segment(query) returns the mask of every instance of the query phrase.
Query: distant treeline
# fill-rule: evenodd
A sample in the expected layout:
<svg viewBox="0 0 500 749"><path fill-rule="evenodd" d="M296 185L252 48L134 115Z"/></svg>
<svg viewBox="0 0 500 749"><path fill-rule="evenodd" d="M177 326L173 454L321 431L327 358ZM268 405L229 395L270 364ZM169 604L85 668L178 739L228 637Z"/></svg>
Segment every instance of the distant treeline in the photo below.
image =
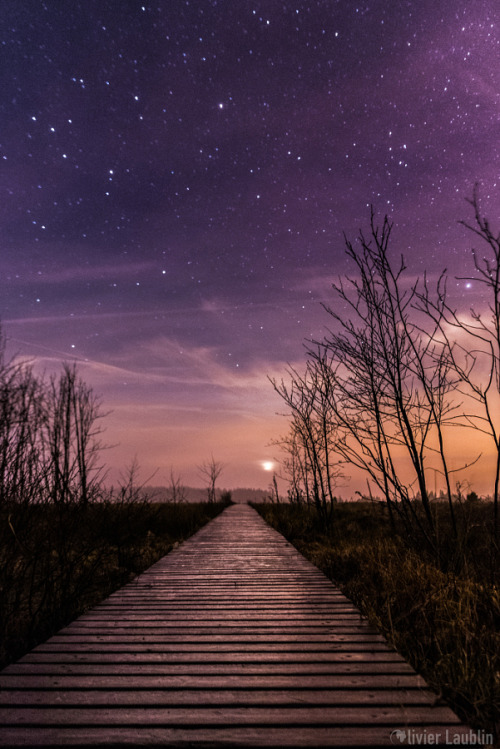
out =
<svg viewBox="0 0 500 749"><path fill-rule="evenodd" d="M217 490L218 498L229 494L232 501L236 503L255 502L259 502L268 501L270 492L261 489L239 488L234 489L223 489ZM172 489L168 486L156 486L144 485L143 490L144 494L153 502L170 502L172 497ZM207 489L203 488L187 487L183 487L184 495L184 501L191 503L203 502L207 500Z"/></svg>

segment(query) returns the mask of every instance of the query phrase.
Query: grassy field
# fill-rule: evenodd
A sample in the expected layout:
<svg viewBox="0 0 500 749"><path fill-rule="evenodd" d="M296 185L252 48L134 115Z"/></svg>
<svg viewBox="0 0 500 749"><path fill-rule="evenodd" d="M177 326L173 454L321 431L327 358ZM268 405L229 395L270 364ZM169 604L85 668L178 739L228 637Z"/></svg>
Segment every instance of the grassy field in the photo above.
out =
<svg viewBox="0 0 500 749"><path fill-rule="evenodd" d="M500 592L498 584L498 546L493 543L491 523L492 507L482 503L466 503L459 508L460 526L459 541L452 543L446 513L436 508L441 535L440 564L392 532L383 505L366 503L340 503L335 506L332 528L326 532L313 508L305 505L273 504L254 505L267 522L284 535L302 553L336 583L393 645L464 720L475 727L498 732L500 716Z"/></svg>
<svg viewBox="0 0 500 749"><path fill-rule="evenodd" d="M0 668L12 662L151 565L221 512L227 505L222 503L158 504L140 502L116 504L91 504L87 506L25 505L4 506L0 511Z"/></svg>

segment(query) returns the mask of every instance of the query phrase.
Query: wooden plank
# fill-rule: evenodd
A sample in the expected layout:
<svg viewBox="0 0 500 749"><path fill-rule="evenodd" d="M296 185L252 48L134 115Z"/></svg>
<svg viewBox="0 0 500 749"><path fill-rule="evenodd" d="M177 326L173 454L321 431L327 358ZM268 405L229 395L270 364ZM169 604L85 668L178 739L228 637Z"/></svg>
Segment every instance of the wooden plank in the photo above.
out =
<svg viewBox="0 0 500 749"><path fill-rule="evenodd" d="M189 653L221 653L225 652L236 653L271 652L275 654L297 652L304 653L326 653L333 650L343 650L372 651L379 650L386 651L386 643L378 636L345 635L317 642L303 640L302 642L260 640L259 642L237 641L232 643L222 642L201 642L194 640L182 640L171 642L158 642L146 638L136 639L131 642L102 641L94 642L47 643L37 648L37 653L52 653L56 654L71 653L128 653L132 649L134 653L152 652L180 654Z"/></svg>
<svg viewBox="0 0 500 749"><path fill-rule="evenodd" d="M370 657L368 664L366 658L361 658L357 661L345 658L332 662L325 663L317 661L310 662L282 663L256 661L252 663L237 662L219 663L201 663L194 661L190 663L150 663L144 664L131 662L127 663L55 663L42 663L18 662L5 669L10 674L92 674L98 676L102 674L110 675L119 674L141 675L178 674L233 674L237 673L283 675L293 674L300 678L305 674L360 673L415 673L405 661L377 661Z"/></svg>
<svg viewBox="0 0 500 749"><path fill-rule="evenodd" d="M376 651L371 649L357 649L353 646L336 652L326 651L318 653L291 652L279 652L273 651L254 654L240 651L212 653L209 657L201 658L201 654L193 652L180 653L175 651L168 654L168 663L174 665L178 663L187 664L194 663L221 664L233 664L237 662L239 666L246 663L275 664L283 665L289 663L298 664L302 663L319 664L328 667L330 663L341 662L364 661L368 655L372 661L381 660L385 662L402 660L400 655L382 648ZM46 664L111 664L143 664L152 665L165 663L166 658L163 653L150 653L126 652L118 654L100 652L76 653L72 652L63 654L39 652L38 648L19 660L19 665Z"/></svg>
<svg viewBox="0 0 500 749"><path fill-rule="evenodd" d="M284 614L280 614L261 616L257 613L253 616L244 615L238 616L234 615L225 617L211 612L205 612L202 619L213 626L217 624L239 626L266 625L275 626L283 621ZM111 626L124 624L128 622L132 624L145 623L163 623L167 617L163 615L145 614L124 614L115 618L86 614L84 621L101 622L107 621ZM303 615L291 614L285 617L289 625L307 622L313 622L320 623L326 626L335 623L335 619L331 616L315 615L311 612ZM169 621L178 627L188 618L183 614L173 611L168 613ZM359 614L352 613L352 621L359 621ZM191 622L200 620L192 617Z"/></svg>
<svg viewBox="0 0 500 749"><path fill-rule="evenodd" d="M89 614L85 614L60 631L59 635L67 632L84 631L91 629L107 630L111 627L115 628L154 630L175 630L196 629L205 630L224 629L230 631L240 626L239 622L219 620L215 622L189 616L171 621L169 617L160 617L158 621L152 621L144 619L136 622L123 619L117 622L111 621L107 618L96 615L91 618ZM254 616L249 622L244 631L252 631L261 630L265 632L272 630L283 632L294 630L306 631L319 630L333 631L341 627L352 627L375 630L368 622L360 617L359 612L354 616L351 612L345 615L341 613L334 617L328 617L329 621L325 623L323 617L318 620L311 620L302 618L296 619L282 618L278 621L271 620L267 621Z"/></svg>
<svg viewBox="0 0 500 749"><path fill-rule="evenodd" d="M60 631L56 637L63 637L77 635L101 635L108 636L114 633L154 635L159 634L176 636L182 634L189 636L195 634L221 636L226 635L235 635L246 636L266 634L283 636L307 634L326 634L347 631L376 633L377 631L362 621L353 621L340 619L336 623L329 625L290 623L285 622L281 623L248 625L243 631L239 625L223 624L211 624L190 620L180 623L167 622L153 623L121 623L112 625L108 622L99 622L94 624L78 620L73 624Z"/></svg>
<svg viewBox="0 0 500 749"><path fill-rule="evenodd" d="M333 692L360 689L398 690L413 691L426 687L425 680L413 673L388 673L383 671L379 673L352 673L301 675L298 679L296 674L283 675L265 674L226 674L222 675L198 674L170 674L166 676L140 675L134 673L125 675L75 675L71 674L53 675L41 675L37 673L20 674L14 673L0 676L0 704L11 690L89 690L93 689L116 690L152 690L157 689L168 690L183 689L187 690L200 689L281 690L329 690Z"/></svg>
<svg viewBox="0 0 500 749"><path fill-rule="evenodd" d="M459 738L469 732L447 706L439 705L425 683L364 619L349 600L248 506L233 506L145 573L0 674L0 746L376 746L391 746L390 731L406 727L443 733L451 727Z"/></svg>
<svg viewBox="0 0 500 749"><path fill-rule="evenodd" d="M137 638L151 637L158 641L170 642L191 640L202 641L206 640L223 642L232 641L252 642L261 640L281 642L318 641L329 641L329 638L346 635L374 635L381 637L377 631L365 625L353 625L348 626L324 628L318 627L286 628L282 627L268 628L247 628L243 633L239 627L228 627L215 629L207 627L175 628L160 627L151 629L142 627L130 628L115 627L110 629L96 628L88 628L84 629L76 628L63 630L51 638L52 643L89 642L114 639L118 640L131 641Z"/></svg>
<svg viewBox="0 0 500 749"><path fill-rule="evenodd" d="M262 707L227 707L223 710L206 705L199 709L179 707L145 707L81 708L68 707L59 709L52 706L42 709L31 706L0 708L0 725L7 726L81 725L124 726L189 726L195 723L200 726L235 725L285 725L289 726L312 725L349 726L378 725L395 726L402 718L401 707L389 705L379 706L364 705L355 707L344 705L339 709L327 707L296 706L292 707ZM422 706L404 705L406 719L419 726L438 723L444 726L451 726L459 724L457 717L446 707L437 706L430 710L428 705Z"/></svg>
<svg viewBox="0 0 500 749"><path fill-rule="evenodd" d="M142 706L189 706L194 709L201 706L252 706L267 707L271 706L290 707L309 705L343 706L394 705L428 705L432 695L421 689L337 689L264 689L260 688L252 690L226 688L167 690L128 689L119 691L90 688L75 690L12 690L0 694L0 706L25 707L26 705L35 706L67 707Z"/></svg>
<svg viewBox="0 0 500 749"><path fill-rule="evenodd" d="M44 644L43 649L69 648L81 645L87 646L100 644L109 645L140 643L145 641L158 644L173 644L180 645L208 643L214 645L227 646L256 644L288 644L292 646L299 644L326 644L340 640L351 638L353 642L360 641L383 641L382 636L357 630L352 630L345 628L340 633L336 632L321 634L292 634L287 636L282 634L256 634L250 635L230 633L216 634L196 633L192 634L180 633L176 635L143 633L144 634L132 634L113 631L108 634L97 634L66 636L54 636L49 643Z"/></svg>
<svg viewBox="0 0 500 749"><path fill-rule="evenodd" d="M190 747L278 747L285 749L295 747L310 747L314 749L325 747L390 747L395 745L390 738L393 729L386 726L326 727L321 726L264 726L227 726L222 728L198 727L194 726L177 728L103 726L96 728L90 725L83 728L67 727L6 728L2 736L4 746L66 746L81 747L86 746L115 748L131 746ZM437 738L433 746L472 745L470 729L463 727L444 727L439 724L428 724L425 735Z"/></svg>

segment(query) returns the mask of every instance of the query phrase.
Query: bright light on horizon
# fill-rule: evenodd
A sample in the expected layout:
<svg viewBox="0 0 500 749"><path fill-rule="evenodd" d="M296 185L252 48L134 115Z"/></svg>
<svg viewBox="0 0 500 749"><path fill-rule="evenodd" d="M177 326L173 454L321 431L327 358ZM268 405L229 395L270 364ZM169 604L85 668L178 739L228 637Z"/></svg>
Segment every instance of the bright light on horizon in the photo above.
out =
<svg viewBox="0 0 500 749"><path fill-rule="evenodd" d="M261 461L261 465L264 470L267 471L271 471L274 469L275 465L274 461L268 460L264 460L266 461Z"/></svg>

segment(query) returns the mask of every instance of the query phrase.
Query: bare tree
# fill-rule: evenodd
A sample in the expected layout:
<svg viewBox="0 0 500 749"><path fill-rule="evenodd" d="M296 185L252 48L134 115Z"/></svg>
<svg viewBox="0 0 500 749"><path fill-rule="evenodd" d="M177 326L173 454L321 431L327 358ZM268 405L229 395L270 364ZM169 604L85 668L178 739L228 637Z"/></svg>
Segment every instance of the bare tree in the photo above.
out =
<svg viewBox="0 0 500 749"><path fill-rule="evenodd" d="M92 390L78 377L76 367L64 364L60 379L52 378L49 385L48 396L47 416L45 428L45 446L49 467L46 476L48 494L54 502L63 504L75 501L86 504L99 488L102 475L102 466L98 463L102 446L98 439L100 432L97 422L102 416L99 402Z"/></svg>
<svg viewBox="0 0 500 749"><path fill-rule="evenodd" d="M186 489L184 485L182 484L180 476L175 474L173 467L171 467L170 472L170 483L168 489L168 501L174 504L186 502L187 498Z"/></svg>
<svg viewBox="0 0 500 749"><path fill-rule="evenodd" d="M106 492L106 496L109 501L114 504L127 505L135 505L149 503L153 499L147 492L146 487L152 476L145 480L140 478L140 465L137 456L134 456L121 472L119 478L117 487L113 486Z"/></svg>
<svg viewBox="0 0 500 749"><path fill-rule="evenodd" d="M40 436L45 417L44 400L44 392L41 384L34 375L32 368L22 363L5 362L2 358L0 365L0 504L8 501L32 503L41 499L41 490L45 469L40 450Z"/></svg>
<svg viewBox="0 0 500 749"><path fill-rule="evenodd" d="M372 209L369 236L360 233L356 246L345 237L346 252L355 272L333 284L335 302L325 308L333 324L322 340L309 342L305 377L290 369L291 384L271 382L291 410L291 424L288 455L295 471L302 451L311 476L314 501L332 499L332 469L349 464L367 473L370 481L384 495L393 524L396 514L402 519L409 535L422 540L438 557L439 547L431 501L429 471L438 471L444 478L453 534L458 535L452 492L452 474L468 465L451 469L447 446L450 428L468 425L455 398L459 392L459 378L450 350L441 332L445 319L442 281L437 285L435 305L424 305L421 299L432 298L426 281L407 279L404 258L393 264L389 251L392 226L387 216L379 228Z"/></svg>
<svg viewBox="0 0 500 749"><path fill-rule="evenodd" d="M269 486L268 500L272 503L280 504L280 497L278 488L277 479L276 473L273 473L272 481Z"/></svg>
<svg viewBox="0 0 500 749"><path fill-rule="evenodd" d="M273 440L272 444L280 448L284 456L280 460L282 471L282 477L288 482L289 486L287 492L290 502L298 504L303 502L310 504L312 500L309 491L309 486L307 460L304 443L300 434L295 428L293 418L288 434L278 439Z"/></svg>
<svg viewBox="0 0 500 749"><path fill-rule="evenodd" d="M302 377L292 366L288 369L289 384L271 379L274 388L284 401L290 410L291 420L291 428L287 439L280 441L288 455L284 464L289 470L293 497L298 498L302 492L297 483L300 479L303 492L308 500L312 499L325 524L330 524L335 501L334 490L338 481L342 476L340 464L335 458L337 433L337 427L330 389L330 380L323 377L310 360Z"/></svg>
<svg viewBox="0 0 500 749"><path fill-rule="evenodd" d="M77 501L86 504L99 492L103 472L98 460L102 446L98 439L100 432L97 423L102 416L99 402L92 390L78 377L75 365L63 364L63 372L59 378L54 377L47 383L42 376L37 376L30 364L16 357L7 360L5 353L5 339L0 327L0 503L8 501L33 503L47 500L62 503Z"/></svg>
<svg viewBox="0 0 500 749"><path fill-rule="evenodd" d="M208 502L216 502L216 483L225 466L225 464L219 461L216 461L212 455L210 460L205 462L198 466L199 475L208 483L207 491Z"/></svg>
<svg viewBox="0 0 500 749"><path fill-rule="evenodd" d="M86 504L101 493L100 480L101 474L97 459L100 446L96 439L97 431L95 421L100 415L97 402L90 389L77 377L75 368L66 365L59 381L55 378L48 382L41 376L36 376L33 366L17 357L8 360L5 355L5 340L0 330L0 499L2 518L2 536L0 546L0 609L10 611L10 617L0 616L0 630L3 637L9 632L15 633L11 622L28 618L31 628L37 628L44 617L65 616L65 610L87 586L98 568L103 546L97 549L93 538L81 529L81 507L75 509L70 503ZM46 505L42 513L36 505Z"/></svg>
<svg viewBox="0 0 500 749"><path fill-rule="evenodd" d="M445 480L453 531L457 533L453 505L449 463L446 452L446 435L449 428L457 425L459 404L453 400L458 380L452 372L447 351L439 335L439 316L421 318L420 291L421 281L405 279L406 265L402 257L394 267L389 257L389 244L392 226L386 216L381 227L376 226L372 210L369 238L361 232L357 248L346 238L347 254L356 269L356 276L333 285L338 305L326 308L335 323L336 331L329 333L310 353L325 376L332 379L332 391L336 397L333 405L344 432L342 451L345 459L366 470L384 494L391 510L402 508L406 518L416 523L430 545L435 547L435 527L430 503L428 474L431 461L437 464ZM413 480L405 481L399 466L402 455L407 455L413 472ZM424 514L423 523L416 514L411 499L420 498ZM341 315L336 309L343 308L349 311Z"/></svg>
<svg viewBox="0 0 500 749"><path fill-rule="evenodd" d="M420 298L420 307L434 320L446 348L446 354L451 367L457 378L459 391L476 405L473 411L463 415L469 426L489 436L493 442L496 454L494 478L494 521L495 535L498 535L498 505L500 489L500 273L500 232L493 231L487 218L483 216L480 207L477 185L472 199L468 201L474 212L474 223L460 222L481 240L484 253L473 248L472 253L476 276L458 279L480 284L488 309L486 315L474 308L470 309L468 315L451 306L447 300L445 275L440 280L437 299L431 298L426 289Z"/></svg>

